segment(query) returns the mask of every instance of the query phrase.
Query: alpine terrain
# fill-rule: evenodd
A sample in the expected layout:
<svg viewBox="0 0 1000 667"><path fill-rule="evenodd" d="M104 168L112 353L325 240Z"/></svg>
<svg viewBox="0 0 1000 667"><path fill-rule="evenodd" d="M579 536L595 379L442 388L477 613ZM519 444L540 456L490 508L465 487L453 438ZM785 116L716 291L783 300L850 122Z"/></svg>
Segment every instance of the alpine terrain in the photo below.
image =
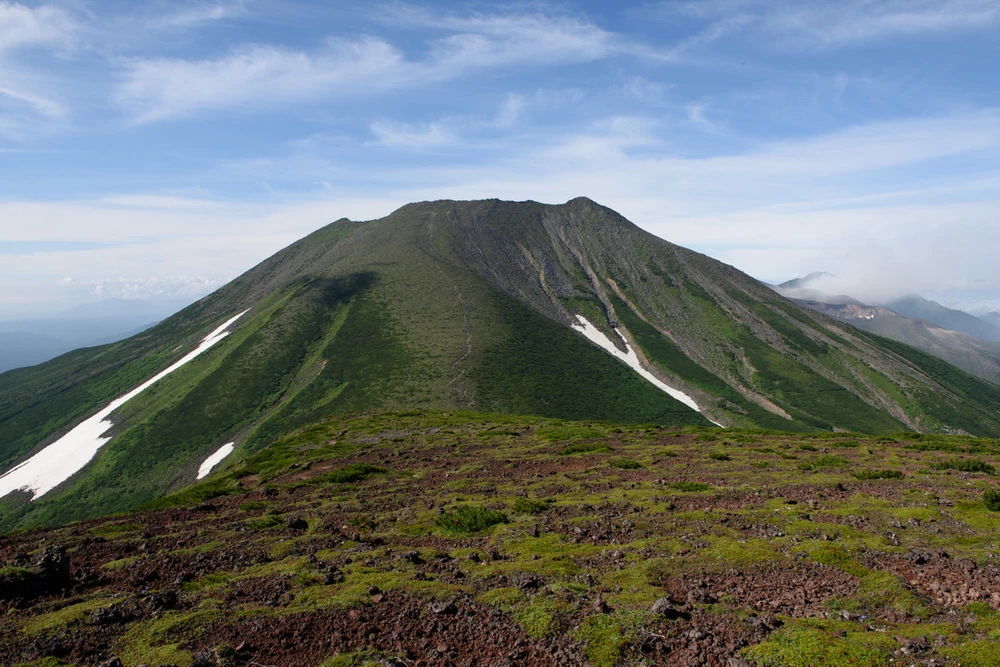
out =
<svg viewBox="0 0 1000 667"><path fill-rule="evenodd" d="M141 334L111 345L75 351L40 366L0 374L0 493L3 497L2 528L58 523L125 510L192 483L213 453L223 467L267 446L283 434L336 413L392 409L461 409L562 418L685 426L757 427L787 431L923 432L1000 435L1000 389L926 354L801 308L734 268L650 235L609 209L581 197L559 206L496 201L438 201L406 205L383 219L365 222L340 219L285 249L207 297Z"/></svg>
<svg viewBox="0 0 1000 667"><path fill-rule="evenodd" d="M776 291L799 305L849 323L859 328L914 347L940 358L976 376L1000 385L1000 330L987 321L959 310L950 309L917 295L912 295L891 300L879 305L870 305L846 295L829 295L815 288L814 283L830 274L815 273L808 276L787 281L774 287Z"/></svg>
<svg viewBox="0 0 1000 667"><path fill-rule="evenodd" d="M650 235L608 209L582 197L560 206L494 201L413 203L378 221L339 220L281 251L208 297L128 339L0 375L0 658L17 667L174 665L178 667L291 666L313 667L702 665L736 667L996 665L1000 620L1000 494L994 481L1000 460L1000 388L927 354L797 304L729 266Z"/></svg>

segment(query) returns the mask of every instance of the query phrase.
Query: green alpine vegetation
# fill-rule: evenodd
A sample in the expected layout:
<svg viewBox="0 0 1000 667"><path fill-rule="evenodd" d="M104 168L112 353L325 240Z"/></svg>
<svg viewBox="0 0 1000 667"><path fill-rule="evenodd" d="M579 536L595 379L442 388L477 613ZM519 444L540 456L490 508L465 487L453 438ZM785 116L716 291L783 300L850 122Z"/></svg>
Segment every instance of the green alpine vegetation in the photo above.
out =
<svg viewBox="0 0 1000 667"><path fill-rule="evenodd" d="M982 467L1000 465L1000 440L935 435L945 449L917 449L917 432L877 436L829 432L802 433L590 422L459 411L410 410L405 412L338 415L292 432L206 479L126 514L0 536L0 633L0 663L14 667L109 664L198 666L207 665L497 665L511 656L531 667L599 667L705 665L765 667L936 665L995 665L1000 654L1000 490ZM706 445L728 453L725 459L706 456ZM957 460L979 461L969 469L944 464ZM569 443L594 445L565 455Z"/></svg>
<svg viewBox="0 0 1000 667"><path fill-rule="evenodd" d="M337 414L406 409L475 410L553 418L680 427L756 428L807 434L838 431L1000 436L1000 389L933 357L802 308L734 268L648 234L613 211L582 197L560 205L491 200L408 204L383 219L361 222L340 219L286 248L202 300L147 331L115 344L76 351L39 366L0 374L0 470L9 472L115 399L179 360L220 324L247 309L220 342L111 413L107 442L87 464L50 491L34 499L30 488L0 498L0 530L59 523L124 511L191 485L203 461L223 445L235 442L235 451L218 465L220 470L265 449L286 434ZM632 355L645 372L688 398L679 401L581 334L582 317L623 356ZM568 438L561 445L566 457L587 455L588 438Z"/></svg>

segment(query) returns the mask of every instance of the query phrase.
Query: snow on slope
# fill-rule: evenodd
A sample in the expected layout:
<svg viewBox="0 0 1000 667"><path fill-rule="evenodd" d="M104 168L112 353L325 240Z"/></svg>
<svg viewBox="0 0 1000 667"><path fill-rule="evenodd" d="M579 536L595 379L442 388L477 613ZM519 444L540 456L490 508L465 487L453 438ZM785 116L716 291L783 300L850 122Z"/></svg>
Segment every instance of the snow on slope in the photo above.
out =
<svg viewBox="0 0 1000 667"><path fill-rule="evenodd" d="M79 424L61 438L46 447L30 458L0 476L0 498L16 490L23 490L33 494L32 502L57 486L84 467L111 438L102 436L112 427L110 414L143 391L212 347L228 335L227 329L248 311L244 311L230 319L206 336L195 349L166 369L128 393L114 400L98 413Z"/></svg>
<svg viewBox="0 0 1000 667"><path fill-rule="evenodd" d="M208 457L204 461L199 468L196 479L201 479L207 476L217 464L221 462L226 457L234 450L235 443L231 442L224 445Z"/></svg>
<svg viewBox="0 0 1000 667"><path fill-rule="evenodd" d="M608 352L613 356L626 364L652 384L683 404L700 413L703 412L691 396L662 382L643 367L634 351L629 346L625 338L618 329L614 330L624 341L627 352L623 352L617 348L609 338L583 316L577 315L577 323L571 325L573 329L581 333L589 340ZM722 427L723 425L710 419L713 424Z"/></svg>

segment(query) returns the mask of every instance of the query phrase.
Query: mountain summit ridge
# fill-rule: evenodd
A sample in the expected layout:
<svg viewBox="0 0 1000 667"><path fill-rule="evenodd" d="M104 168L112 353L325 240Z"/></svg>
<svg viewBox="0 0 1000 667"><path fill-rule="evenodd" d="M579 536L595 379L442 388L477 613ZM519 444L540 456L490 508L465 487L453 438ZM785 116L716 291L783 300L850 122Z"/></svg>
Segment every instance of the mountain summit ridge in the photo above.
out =
<svg viewBox="0 0 1000 667"><path fill-rule="evenodd" d="M192 483L206 458L230 442L235 450L220 466L263 448L282 435L339 413L417 409L460 409L561 418L687 426L748 426L782 430L924 431L1000 435L1000 390L922 353L801 308L735 268L651 235L614 211L583 197L559 205L495 200L415 202L383 218L361 222L341 218L285 248L205 298L141 334L113 345L73 352L41 366L0 374L0 472L21 464L106 405L180 359L220 323L249 308L224 341L126 403L111 415L110 440L86 467L39 500L14 493L1 500L0 528L59 522L127 509ZM621 354L600 347L573 328L584 319ZM689 398L701 413L663 391L661 384ZM630 354L655 383L621 361Z"/></svg>

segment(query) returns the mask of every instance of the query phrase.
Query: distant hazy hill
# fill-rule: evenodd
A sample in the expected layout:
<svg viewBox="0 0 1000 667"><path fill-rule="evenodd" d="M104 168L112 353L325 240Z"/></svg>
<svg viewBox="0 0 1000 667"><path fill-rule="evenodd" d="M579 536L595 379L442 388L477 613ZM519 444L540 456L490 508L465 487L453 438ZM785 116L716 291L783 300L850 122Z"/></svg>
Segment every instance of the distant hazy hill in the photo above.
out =
<svg viewBox="0 0 1000 667"><path fill-rule="evenodd" d="M364 223L340 219L279 252L209 296L139 335L109 346L74 352L42 365L0 375L0 469L7 470L153 376L189 357L206 339L215 345L112 412L111 426L87 425L90 442L105 429L112 437L85 466L38 500L28 503L31 493L10 493L0 527L50 523L123 510L191 483L203 460L226 443L236 443L230 461L266 447L283 435L338 413L411 408L457 409L680 426L719 424L802 431L846 429L877 433L905 430L1000 436L1000 389L934 357L796 305L739 270L646 233L613 211L581 197L558 207L523 201L427 202L404 206L385 218Z"/></svg>
<svg viewBox="0 0 1000 667"><path fill-rule="evenodd" d="M99 302L76 307L51 317L30 319L0 320L0 371L34 365L78 348L111 343L135 334L176 312L191 302L174 300L153 302L140 300L110 299Z"/></svg>
<svg viewBox="0 0 1000 667"><path fill-rule="evenodd" d="M786 289L797 289L810 288L818 282L825 278L829 278L836 277L832 274L827 272L813 272L803 277L791 279L782 283L777 286Z"/></svg>
<svg viewBox="0 0 1000 667"><path fill-rule="evenodd" d="M864 305L857 302L843 303L836 296L825 300L793 299L796 303L829 316L849 323L861 329L907 344L934 355L978 377L1000 384L1000 343L982 340L963 333L944 328L926 320L903 316L885 307Z"/></svg>
<svg viewBox="0 0 1000 667"><path fill-rule="evenodd" d="M904 316L926 320L946 329L960 332L981 339L995 342L1000 341L1000 327L963 311L948 308L936 302L912 294L905 297L889 301L883 305Z"/></svg>
<svg viewBox="0 0 1000 667"><path fill-rule="evenodd" d="M910 345L941 358L978 377L1000 384L1000 330L985 320L916 295L911 295L879 305L868 305L850 296L826 294L814 287L830 274L816 272L801 278L790 280L773 287L776 291L807 308L849 323L864 330Z"/></svg>

